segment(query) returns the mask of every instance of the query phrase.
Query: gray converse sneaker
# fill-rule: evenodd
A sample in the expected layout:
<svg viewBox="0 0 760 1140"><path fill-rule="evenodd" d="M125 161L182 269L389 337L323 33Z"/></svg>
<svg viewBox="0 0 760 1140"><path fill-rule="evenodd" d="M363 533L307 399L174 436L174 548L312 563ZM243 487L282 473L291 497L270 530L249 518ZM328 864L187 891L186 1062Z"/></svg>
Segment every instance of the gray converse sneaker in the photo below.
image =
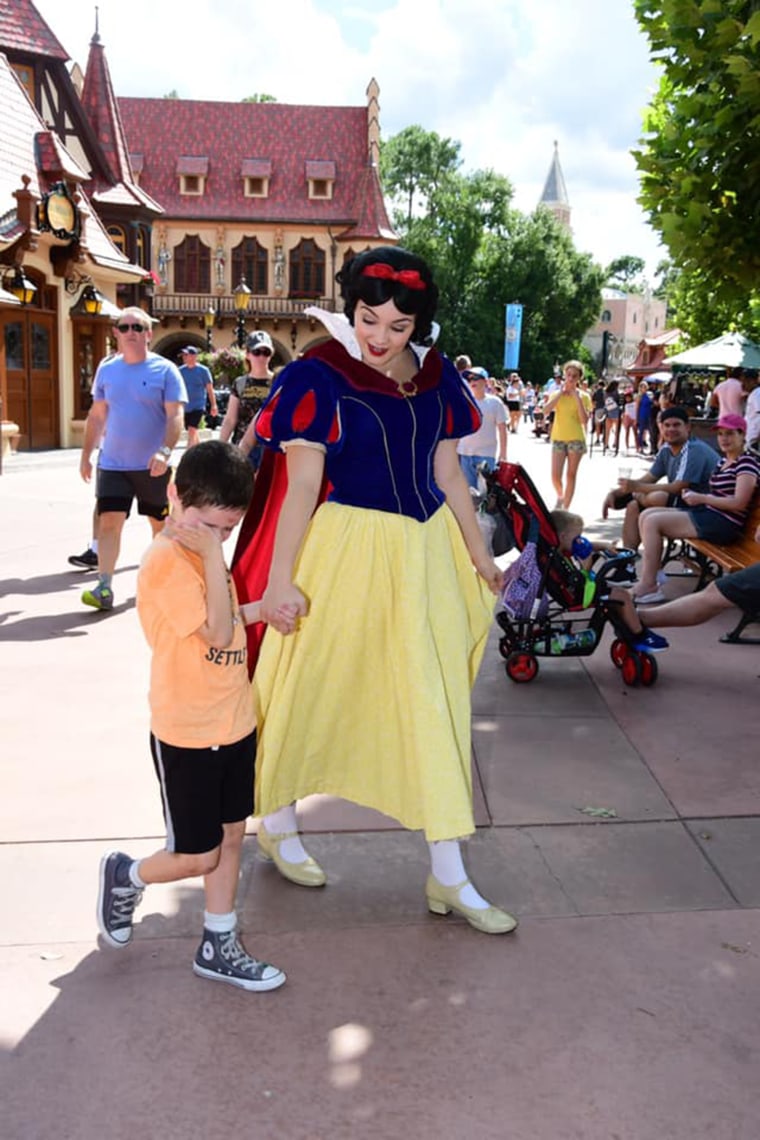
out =
<svg viewBox="0 0 760 1140"><path fill-rule="evenodd" d="M129 869L133 859L123 852L110 852L103 856L100 866L97 918L100 932L106 941L113 947L121 948L127 945L132 937L132 923L134 911L142 897L142 889L134 887L129 878Z"/></svg>
<svg viewBox="0 0 760 1140"><path fill-rule="evenodd" d="M193 972L199 976L228 983L250 991L265 991L279 988L286 980L286 973L271 965L257 960L249 955L241 943L235 930L217 934L204 928L202 941L196 953L193 965Z"/></svg>

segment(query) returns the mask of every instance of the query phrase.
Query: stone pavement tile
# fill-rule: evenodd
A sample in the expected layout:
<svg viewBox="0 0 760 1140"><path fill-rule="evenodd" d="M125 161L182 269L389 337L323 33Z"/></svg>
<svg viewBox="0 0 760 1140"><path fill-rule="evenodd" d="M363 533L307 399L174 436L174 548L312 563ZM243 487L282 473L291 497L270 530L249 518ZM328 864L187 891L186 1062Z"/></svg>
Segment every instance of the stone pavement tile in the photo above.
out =
<svg viewBox="0 0 760 1140"><path fill-rule="evenodd" d="M272 863L263 862L248 843L245 848L242 885L239 894L241 916L246 925L276 932L323 927L387 926L413 922L426 926L465 925L465 920L451 915L443 918L429 914L424 894L429 865L427 847L420 835L403 832L309 836L307 847L329 875L326 888L301 888L284 880ZM575 913L531 836L524 831L486 829L477 833L465 846L465 858L469 872L480 891L493 902L519 915L569 915Z"/></svg>
<svg viewBox="0 0 760 1140"><path fill-rule="evenodd" d="M473 718L474 749L490 813L495 824L583 822L582 809L590 806L614 809L620 819L672 818L676 814L644 763L613 720L568 714L563 717L515 712L510 717Z"/></svg>
<svg viewBox="0 0 760 1140"><path fill-rule="evenodd" d="M726 645L717 641L720 634L735 624L728 613L703 626L686 629L665 630L672 647L658 656L659 678L652 688L627 690L618 677L612 676L605 665L606 645L585 662L611 714L648 765L681 817L744 816L760 812L760 785L757 762L760 721L759 659L756 647Z"/></svg>
<svg viewBox="0 0 760 1140"><path fill-rule="evenodd" d="M607 717L609 712L596 687L584 669L580 658L559 659L541 658L539 662L539 673L535 680L526 684L516 684L507 677L503 660L498 649L498 635L492 634L488 642L480 671L473 690L473 712L475 716L508 715L517 712L552 717L579 714L589 717Z"/></svg>
<svg viewBox="0 0 760 1140"><path fill-rule="evenodd" d="M198 979L189 970L195 939L159 939L110 953L74 943L60 946L60 960L41 960L34 946L5 951L1 957L5 1034L3 1140L132 1140L136 1136L168 1138L246 1133L262 1140L385 1140L405 1134L424 1140L612 1140L717 1140L756 1140L757 993L760 982L760 916L755 912L713 912L621 918L530 920L512 937L490 938L456 926L415 926L299 932L251 939L251 949L289 972L285 988L256 996Z"/></svg>
<svg viewBox="0 0 760 1140"><path fill-rule="evenodd" d="M710 861L724 880L741 905L745 907L760 907L760 818L749 818L688 820L686 825Z"/></svg>
<svg viewBox="0 0 760 1140"><path fill-rule="evenodd" d="M552 826L526 829L532 837L551 871L578 912L586 915L729 908L737 904L683 825L675 822L625 824L606 822L574 826ZM502 830L493 835L497 847Z"/></svg>

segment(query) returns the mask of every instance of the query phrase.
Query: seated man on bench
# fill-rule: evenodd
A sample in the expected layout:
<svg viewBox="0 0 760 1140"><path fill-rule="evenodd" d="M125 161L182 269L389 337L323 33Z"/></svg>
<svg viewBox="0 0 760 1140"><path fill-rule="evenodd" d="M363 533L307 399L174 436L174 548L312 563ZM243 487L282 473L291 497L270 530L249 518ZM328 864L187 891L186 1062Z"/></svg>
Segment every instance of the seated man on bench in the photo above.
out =
<svg viewBox="0 0 760 1140"><path fill-rule="evenodd" d="M603 503L603 517L607 518L609 509L625 509L622 532L622 546L637 551L640 542L639 517L642 510L655 506L686 508L680 494L685 490L706 491L710 476L720 458L716 450L703 441L690 438L690 426L688 412L683 407L671 407L661 411L657 418L665 441L648 472L636 480L621 480L617 488L610 490Z"/></svg>
<svg viewBox="0 0 760 1140"><path fill-rule="evenodd" d="M755 643L755 639L740 638L741 629L752 621L760 621L760 560L745 568L718 578L704 589L658 606L640 608L638 612L642 623L650 628L684 627L702 624L721 612L733 608L738 608L744 616L735 630L721 640ZM758 545L758 558L760 559L760 525L754 534L754 540Z"/></svg>
<svg viewBox="0 0 760 1140"><path fill-rule="evenodd" d="M731 414L723 416L717 422L718 445L724 457L710 477L709 492L705 494L689 490L682 492L687 510L652 507L643 512L640 522L644 548L640 579L633 589L634 600L643 605L663 602L667 599L657 584L657 573L661 564L663 539L696 539L726 547L741 538L760 477L760 461L745 451L746 423L743 417Z"/></svg>

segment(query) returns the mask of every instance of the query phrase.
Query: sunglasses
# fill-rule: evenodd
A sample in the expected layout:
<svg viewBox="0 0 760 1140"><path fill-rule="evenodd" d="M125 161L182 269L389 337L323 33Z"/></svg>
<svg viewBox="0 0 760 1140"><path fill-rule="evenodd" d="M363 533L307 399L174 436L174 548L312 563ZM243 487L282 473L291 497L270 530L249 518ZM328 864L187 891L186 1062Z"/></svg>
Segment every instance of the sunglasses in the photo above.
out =
<svg viewBox="0 0 760 1140"><path fill-rule="evenodd" d="M122 333L126 333L130 331L137 332L146 332L149 330L143 324L137 323L124 323L116 325L117 330Z"/></svg>
<svg viewBox="0 0 760 1140"><path fill-rule="evenodd" d="M256 357L263 356L269 357L271 354L268 349L264 348L256 348L258 349L249 350L249 354Z"/></svg>

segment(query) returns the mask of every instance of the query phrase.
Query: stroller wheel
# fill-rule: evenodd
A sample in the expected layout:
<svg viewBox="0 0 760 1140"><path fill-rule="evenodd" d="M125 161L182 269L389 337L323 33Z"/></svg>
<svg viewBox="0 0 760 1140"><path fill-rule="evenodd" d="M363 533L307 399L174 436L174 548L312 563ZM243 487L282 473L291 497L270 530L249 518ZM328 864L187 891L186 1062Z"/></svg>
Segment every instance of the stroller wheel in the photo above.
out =
<svg viewBox="0 0 760 1140"><path fill-rule="evenodd" d="M638 685L641 678L641 667L638 653L632 652L624 658L621 667L622 678L625 684L629 686L634 686Z"/></svg>
<svg viewBox="0 0 760 1140"><path fill-rule="evenodd" d="M498 645L499 651L503 659L508 659L512 651L509 638L506 635L500 638Z"/></svg>
<svg viewBox="0 0 760 1140"><path fill-rule="evenodd" d="M521 651L513 651L507 658L505 667L508 676L514 683L529 683L537 676L539 668L538 660L532 654Z"/></svg>
<svg viewBox="0 0 760 1140"><path fill-rule="evenodd" d="M610 656L613 663L617 668L622 668L624 661L631 653L629 646L622 639L615 639L610 646Z"/></svg>
<svg viewBox="0 0 760 1140"><path fill-rule="evenodd" d="M658 667L656 659L653 655L646 653L639 654L640 672L640 683L644 686L648 687L652 685L656 682L658 675Z"/></svg>

